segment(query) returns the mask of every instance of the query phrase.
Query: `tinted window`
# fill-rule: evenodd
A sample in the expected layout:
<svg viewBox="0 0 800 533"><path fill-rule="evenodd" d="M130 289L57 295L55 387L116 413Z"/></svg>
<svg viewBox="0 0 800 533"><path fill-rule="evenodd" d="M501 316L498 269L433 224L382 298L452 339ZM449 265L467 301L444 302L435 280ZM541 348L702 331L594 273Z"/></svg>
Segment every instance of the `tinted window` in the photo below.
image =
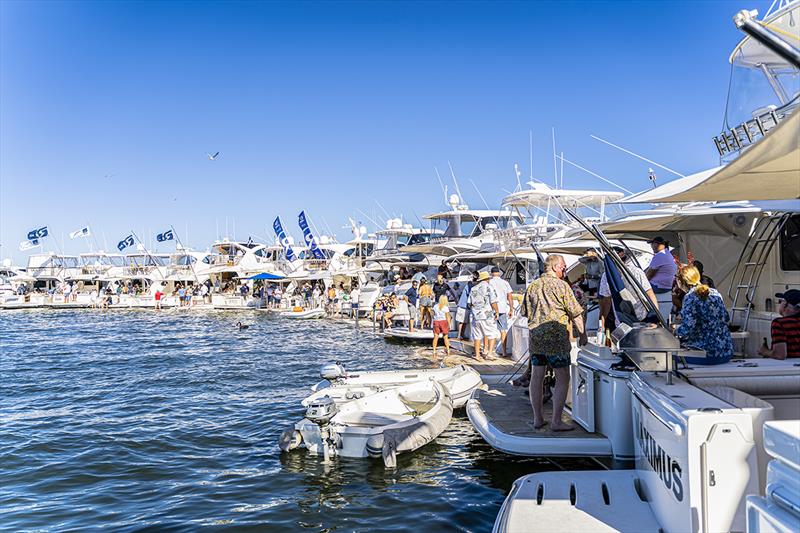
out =
<svg viewBox="0 0 800 533"><path fill-rule="evenodd" d="M793 215L786 223L782 229L779 242L780 250L781 271L800 271L800 215Z"/></svg>

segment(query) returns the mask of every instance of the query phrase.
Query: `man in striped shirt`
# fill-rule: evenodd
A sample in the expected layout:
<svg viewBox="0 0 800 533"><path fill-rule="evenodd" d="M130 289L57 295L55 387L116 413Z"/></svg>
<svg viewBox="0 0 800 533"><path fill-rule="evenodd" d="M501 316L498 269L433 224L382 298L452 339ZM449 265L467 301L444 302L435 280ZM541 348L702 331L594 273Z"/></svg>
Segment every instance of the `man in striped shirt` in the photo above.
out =
<svg viewBox="0 0 800 533"><path fill-rule="evenodd" d="M765 345L758 351L761 356L782 360L788 358L800 358L800 290L792 289L775 295L780 301L778 311L781 316L773 320L771 326L772 348L768 350Z"/></svg>

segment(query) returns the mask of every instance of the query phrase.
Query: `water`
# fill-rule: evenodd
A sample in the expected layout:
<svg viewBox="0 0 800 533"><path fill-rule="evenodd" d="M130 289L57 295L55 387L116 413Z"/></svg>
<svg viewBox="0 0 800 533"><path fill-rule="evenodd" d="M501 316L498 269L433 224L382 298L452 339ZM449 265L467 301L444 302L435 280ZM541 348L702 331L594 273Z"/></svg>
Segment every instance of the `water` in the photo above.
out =
<svg viewBox="0 0 800 533"><path fill-rule="evenodd" d="M397 470L386 470L380 460L338 459L329 465L301 450L282 455L276 445L280 431L301 417L300 400L315 381L320 364L336 360L352 368L384 369L433 366L407 346L386 344L381 338L330 321L291 321L262 314L170 311L35 310L0 313L0 530L84 530L108 526L121 532L144 529L173 530L219 529L311 531L414 531L488 531L513 480L526 473L556 468L550 461L509 457L492 450L475 433L463 413L456 416L447 430L434 442L412 454L399 456ZM253 325L242 333L233 326L239 319Z"/></svg>

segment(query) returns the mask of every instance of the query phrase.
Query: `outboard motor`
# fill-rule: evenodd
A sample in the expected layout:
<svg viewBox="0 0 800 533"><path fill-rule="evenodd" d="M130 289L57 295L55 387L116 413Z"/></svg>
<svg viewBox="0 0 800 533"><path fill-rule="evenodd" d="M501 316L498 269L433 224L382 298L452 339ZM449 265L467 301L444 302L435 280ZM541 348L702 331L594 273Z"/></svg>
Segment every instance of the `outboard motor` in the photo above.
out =
<svg viewBox="0 0 800 533"><path fill-rule="evenodd" d="M322 366L320 370L320 375L323 379L331 381L335 381L346 376L346 372L345 368L341 365L337 363L329 363Z"/></svg>
<svg viewBox="0 0 800 533"><path fill-rule="evenodd" d="M305 415L307 419L321 426L327 424L330 420L338 411L336 404L329 396L325 396L310 403L307 408L306 415Z"/></svg>

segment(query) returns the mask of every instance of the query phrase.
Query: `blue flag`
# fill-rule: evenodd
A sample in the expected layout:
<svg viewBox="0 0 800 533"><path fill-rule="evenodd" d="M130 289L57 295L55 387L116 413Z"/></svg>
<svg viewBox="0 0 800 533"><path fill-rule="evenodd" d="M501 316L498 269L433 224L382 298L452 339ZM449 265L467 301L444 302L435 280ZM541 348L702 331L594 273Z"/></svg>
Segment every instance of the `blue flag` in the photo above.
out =
<svg viewBox="0 0 800 533"><path fill-rule="evenodd" d="M121 251L125 249L126 247L133 246L134 244L134 238L132 234L131 234L119 242L117 246L118 250Z"/></svg>
<svg viewBox="0 0 800 533"><path fill-rule="evenodd" d="M44 225L44 227L37 229L32 230L28 232L27 237L28 241L33 241L42 238L47 237L49 233L48 231L48 227Z"/></svg>
<svg viewBox="0 0 800 533"><path fill-rule="evenodd" d="M285 233L283 228L279 217L276 217L273 223L273 228L283 247L285 251L286 260L293 261L295 258L294 252L289 244L288 238Z"/></svg>
<svg viewBox="0 0 800 533"><path fill-rule="evenodd" d="M158 242L163 242L174 239L174 234L172 229L171 229L159 234L157 234L156 238Z"/></svg>
<svg viewBox="0 0 800 533"><path fill-rule="evenodd" d="M314 238L308 225L305 213L302 210L299 215L299 225L303 233L304 241L309 247L315 259L324 259L325 257L323 253L318 246Z"/></svg>

